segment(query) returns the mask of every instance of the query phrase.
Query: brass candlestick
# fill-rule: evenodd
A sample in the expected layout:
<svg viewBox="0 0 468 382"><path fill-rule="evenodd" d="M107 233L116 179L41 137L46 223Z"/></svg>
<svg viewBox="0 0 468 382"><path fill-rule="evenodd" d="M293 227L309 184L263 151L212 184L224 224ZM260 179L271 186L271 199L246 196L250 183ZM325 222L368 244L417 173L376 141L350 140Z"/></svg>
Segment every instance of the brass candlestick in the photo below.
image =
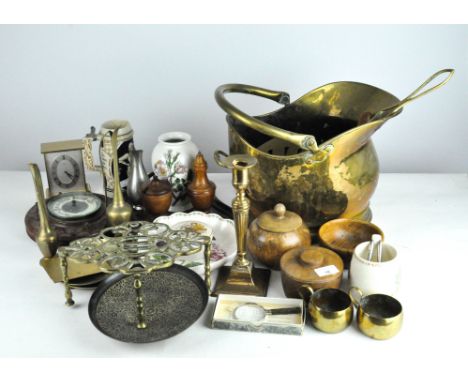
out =
<svg viewBox="0 0 468 382"><path fill-rule="evenodd" d="M132 207L124 200L120 183L118 160L117 149L117 141L118 131L120 127L116 127L112 132L112 141L113 161L114 183L114 192L112 204L107 207L107 217L109 222L111 226L114 226L130 221L132 216Z"/></svg>
<svg viewBox="0 0 468 382"><path fill-rule="evenodd" d="M212 295L225 294L239 294L261 296L266 296L271 272L267 269L255 268L250 260L246 257L246 235L248 224L250 202L245 193L249 183L248 178L248 172L250 168L256 165L257 160L249 155L233 155L229 156L221 151L216 151L214 157L218 165L232 170L232 183L236 191L236 196L232 202L232 207L236 231L237 251L237 255L231 267L225 266L220 269L215 290Z"/></svg>

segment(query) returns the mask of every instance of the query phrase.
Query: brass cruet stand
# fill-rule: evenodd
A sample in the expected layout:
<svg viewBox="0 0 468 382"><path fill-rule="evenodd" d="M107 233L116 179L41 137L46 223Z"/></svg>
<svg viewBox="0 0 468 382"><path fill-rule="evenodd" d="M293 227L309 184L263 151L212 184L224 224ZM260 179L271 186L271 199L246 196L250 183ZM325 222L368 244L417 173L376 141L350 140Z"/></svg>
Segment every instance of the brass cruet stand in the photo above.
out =
<svg viewBox="0 0 468 382"><path fill-rule="evenodd" d="M222 267L219 272L216 286L213 295L226 294L237 294L261 296L266 296L271 272L269 269L255 268L252 262L247 258L246 247L246 236L248 225L250 202L246 195L246 191L249 185L248 174L250 168L256 165L257 161L256 158L246 155L231 155L229 156L221 151L215 151L214 158L218 165L232 170L232 183L236 191L236 196L232 202L232 207L235 225L237 246L237 255L232 265Z"/></svg>

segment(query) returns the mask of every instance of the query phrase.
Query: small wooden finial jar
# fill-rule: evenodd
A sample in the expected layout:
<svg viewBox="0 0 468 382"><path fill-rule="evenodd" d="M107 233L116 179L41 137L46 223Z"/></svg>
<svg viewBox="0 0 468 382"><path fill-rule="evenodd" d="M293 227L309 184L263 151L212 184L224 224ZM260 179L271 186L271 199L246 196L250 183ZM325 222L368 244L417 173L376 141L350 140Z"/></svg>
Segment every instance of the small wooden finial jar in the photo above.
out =
<svg viewBox="0 0 468 382"><path fill-rule="evenodd" d="M291 211L287 211L285 206L280 203L275 205L274 209L263 213L251 223L247 235L247 248L252 255L264 264L273 269L279 269L281 256L287 251L293 248L308 246L311 244L311 240L310 231L304 223L299 215Z"/></svg>
<svg viewBox="0 0 468 382"><path fill-rule="evenodd" d="M194 161L194 178L187 188L187 193L195 210L208 211L211 207L214 201L216 185L207 178L207 164L201 152L198 153Z"/></svg>

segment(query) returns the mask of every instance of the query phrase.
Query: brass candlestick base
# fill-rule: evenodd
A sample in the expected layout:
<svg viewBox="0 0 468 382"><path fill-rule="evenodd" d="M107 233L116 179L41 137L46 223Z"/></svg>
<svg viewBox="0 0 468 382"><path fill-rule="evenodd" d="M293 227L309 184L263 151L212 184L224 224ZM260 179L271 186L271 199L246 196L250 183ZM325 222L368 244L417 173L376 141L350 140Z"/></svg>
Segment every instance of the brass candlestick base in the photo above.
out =
<svg viewBox="0 0 468 382"><path fill-rule="evenodd" d="M232 170L233 177L232 183L236 191L236 196L232 202L232 207L236 231L237 251L237 255L232 266L229 267L225 266L220 269L215 289L213 293L214 297L220 294L237 294L261 296L266 296L271 272L266 269L255 268L252 262L246 258L246 247L245 243L250 205L249 199L245 196L245 192L248 186L248 169L254 166L257 162L255 158L247 155L233 155L229 156L221 151L216 151L214 157L218 165Z"/></svg>
<svg viewBox="0 0 468 382"><path fill-rule="evenodd" d="M239 269L238 267L230 266L222 266L219 271L216 286L212 296L217 296L220 294L235 294L261 296L266 296L267 294L271 271L263 268L255 268L253 267L249 270Z"/></svg>

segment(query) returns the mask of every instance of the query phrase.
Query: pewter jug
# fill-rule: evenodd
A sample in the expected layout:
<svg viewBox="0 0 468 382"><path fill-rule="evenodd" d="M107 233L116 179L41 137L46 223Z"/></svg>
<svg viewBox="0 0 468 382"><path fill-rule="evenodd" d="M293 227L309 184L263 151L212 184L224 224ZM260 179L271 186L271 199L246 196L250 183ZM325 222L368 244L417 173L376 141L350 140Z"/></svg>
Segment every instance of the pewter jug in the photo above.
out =
<svg viewBox="0 0 468 382"><path fill-rule="evenodd" d="M289 103L289 94L281 91L274 91L247 85L229 84L218 87L215 93L216 102L228 115L230 154L247 154L256 158L259 163L252 168L248 196L251 202L251 212L256 216L263 212L271 209L280 201L289 210L298 213L309 227L315 229L325 222L338 217L354 218L370 221L369 201L377 185L379 170L377 155L370 138L385 122L399 114L406 104L444 85L453 75L453 69L444 69L434 74L413 92L401 101L390 93L370 85L354 82L337 82L322 86L308 93L293 103ZM238 109L226 100L225 93L242 93L255 95L274 100L285 106L275 111L261 116L252 117ZM444 80L429 89L425 89L428 84L444 73L448 74ZM221 164L224 153L217 151L214 159Z"/></svg>
<svg viewBox="0 0 468 382"><path fill-rule="evenodd" d="M133 144L130 145L129 156L128 181L127 182L127 195L129 200L132 204L137 206L141 204L142 202L143 189L147 183L149 179L143 163L142 157L143 151L141 150L135 150Z"/></svg>

